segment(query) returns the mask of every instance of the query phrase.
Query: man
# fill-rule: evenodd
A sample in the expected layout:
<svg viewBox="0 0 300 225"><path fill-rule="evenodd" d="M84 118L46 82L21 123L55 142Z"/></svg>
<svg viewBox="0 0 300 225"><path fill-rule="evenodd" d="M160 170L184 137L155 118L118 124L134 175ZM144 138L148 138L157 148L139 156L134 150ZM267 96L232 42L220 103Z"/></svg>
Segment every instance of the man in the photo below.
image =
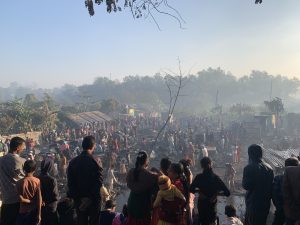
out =
<svg viewBox="0 0 300 225"><path fill-rule="evenodd" d="M216 209L217 201L217 197L222 191L225 196L230 196L230 192L224 183L220 178L220 177L215 174L212 169L212 162L210 158L204 157L201 161L201 165L203 172L197 175L192 183L190 188L190 192L194 194L197 192L199 193L198 205L199 219L198 224L205 225L211 225L216 224L217 216Z"/></svg>
<svg viewBox="0 0 300 225"><path fill-rule="evenodd" d="M299 225L300 219L300 166L295 166L297 167L290 167L286 168L285 173L283 180L283 192L284 206L284 210L286 218L286 225L293 225L298 223Z"/></svg>
<svg viewBox="0 0 300 225"><path fill-rule="evenodd" d="M23 173L23 166L26 160L18 156L23 152L26 147L25 140L19 137L15 137L11 139L9 153L1 158L0 159L0 186L2 194L2 199L3 203L1 209L1 225L15 225L17 216L19 211L19 203L20 199L17 193L16 188L16 182L23 178L24 174Z"/></svg>
<svg viewBox="0 0 300 225"><path fill-rule="evenodd" d="M100 189L101 189L103 180L102 175L102 169L93 156L95 149L96 144L94 136L86 136L82 142L82 146L83 150L81 154L72 160L69 165L67 173L68 179L68 196L74 199L78 217L78 225L99 225L99 216L101 204L101 196Z"/></svg>
<svg viewBox="0 0 300 225"><path fill-rule="evenodd" d="M248 148L249 164L244 168L243 175L243 180L242 182L243 188L247 191L246 196L246 206L245 225L266 225L266 221L269 213L270 206L272 194L272 185L274 176L272 168L266 163L262 159L263 154L261 146L254 144L256 145L252 145Z"/></svg>
<svg viewBox="0 0 300 225"><path fill-rule="evenodd" d="M283 184L283 180L284 174L280 174L280 175L275 176L273 183L272 200L274 205L276 209L274 218L273 225L281 225L285 224L285 217L283 205L283 192L282 188ZM293 157L285 160L285 167L298 166L299 164L299 162L297 158Z"/></svg>

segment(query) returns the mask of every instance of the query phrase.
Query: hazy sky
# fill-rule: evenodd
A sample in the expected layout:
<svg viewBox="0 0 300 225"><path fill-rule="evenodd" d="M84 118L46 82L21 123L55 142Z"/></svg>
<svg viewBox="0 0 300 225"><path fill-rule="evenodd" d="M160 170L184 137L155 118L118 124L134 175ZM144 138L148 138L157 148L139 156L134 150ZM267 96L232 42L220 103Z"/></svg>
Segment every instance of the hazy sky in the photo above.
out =
<svg viewBox="0 0 300 225"><path fill-rule="evenodd" d="M169 0L181 13L186 22L184 30L179 28L178 24L171 18L164 16L156 16L162 28L160 32L151 19L142 19L134 20L128 10L120 13L106 14L104 5L95 7L96 14L93 18L89 16L83 0L58 0L38 1L34 0L18 1L0 1L0 86L8 86L13 80L28 86L33 84L43 87L61 86L65 83L77 84L90 83L98 76L110 76L114 79L129 75L152 75L166 68L176 67L177 57L180 57L184 68L188 69L193 67L193 72L210 67L220 67L238 76L249 74L253 69L264 70L272 74L280 74L300 78L300 0L264 0L263 5L255 5L253 0Z"/></svg>

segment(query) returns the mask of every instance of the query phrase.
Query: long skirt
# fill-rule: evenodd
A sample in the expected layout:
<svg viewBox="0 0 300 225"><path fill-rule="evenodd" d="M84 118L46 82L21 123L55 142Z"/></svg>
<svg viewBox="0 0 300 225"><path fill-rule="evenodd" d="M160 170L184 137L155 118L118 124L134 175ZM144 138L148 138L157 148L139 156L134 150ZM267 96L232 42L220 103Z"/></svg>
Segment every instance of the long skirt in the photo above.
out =
<svg viewBox="0 0 300 225"><path fill-rule="evenodd" d="M158 225L159 219L159 212L160 208L159 207L155 207L157 208L154 208L152 214L151 225Z"/></svg>
<svg viewBox="0 0 300 225"><path fill-rule="evenodd" d="M127 223L129 225L150 225L151 221L151 218L139 219L133 217L129 215Z"/></svg>
<svg viewBox="0 0 300 225"><path fill-rule="evenodd" d="M129 196L128 203L128 215L129 213L128 221L128 225L150 225L151 221L151 193L147 192L141 193L137 193L131 192Z"/></svg>
<svg viewBox="0 0 300 225"><path fill-rule="evenodd" d="M166 222L165 221L159 220L158 225L174 225L174 224Z"/></svg>

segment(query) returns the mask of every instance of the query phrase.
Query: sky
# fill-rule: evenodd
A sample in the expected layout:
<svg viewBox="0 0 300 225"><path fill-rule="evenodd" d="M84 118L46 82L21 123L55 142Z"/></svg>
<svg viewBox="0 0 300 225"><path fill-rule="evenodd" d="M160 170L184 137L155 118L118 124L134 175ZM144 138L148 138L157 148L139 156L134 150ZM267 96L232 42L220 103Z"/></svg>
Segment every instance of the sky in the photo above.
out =
<svg viewBox="0 0 300 225"><path fill-rule="evenodd" d="M170 17L158 14L154 15L162 30L159 30L151 18L141 19L133 19L129 10L108 14L104 5L95 7L95 16L90 18L83 0L57 0L45 1L27 0L25 1L0 1L0 86L5 87L14 82L27 86L49 88L60 86L66 83L78 85L93 82L96 77L106 76L116 80L129 75L151 75L171 69L176 70L178 56L185 71L190 70L194 73L209 67L219 67L237 76L249 75L252 70L262 70L274 75L279 74L300 79L300 0L264 0L262 5L255 5L253 0L169 0L169 4L179 10L185 22L181 30L177 21Z"/></svg>

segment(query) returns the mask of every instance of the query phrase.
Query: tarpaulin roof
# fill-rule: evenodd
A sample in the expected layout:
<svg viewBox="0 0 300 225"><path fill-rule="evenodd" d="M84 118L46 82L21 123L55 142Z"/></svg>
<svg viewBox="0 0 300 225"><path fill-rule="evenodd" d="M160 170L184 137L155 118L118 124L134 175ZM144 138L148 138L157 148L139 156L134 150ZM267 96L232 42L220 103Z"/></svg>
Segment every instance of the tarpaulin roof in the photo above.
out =
<svg viewBox="0 0 300 225"><path fill-rule="evenodd" d="M84 124L86 123L103 122L108 122L112 121L112 118L105 114L99 111L93 111L91 112L85 112L81 113L73 114L68 115L68 118L78 125Z"/></svg>

